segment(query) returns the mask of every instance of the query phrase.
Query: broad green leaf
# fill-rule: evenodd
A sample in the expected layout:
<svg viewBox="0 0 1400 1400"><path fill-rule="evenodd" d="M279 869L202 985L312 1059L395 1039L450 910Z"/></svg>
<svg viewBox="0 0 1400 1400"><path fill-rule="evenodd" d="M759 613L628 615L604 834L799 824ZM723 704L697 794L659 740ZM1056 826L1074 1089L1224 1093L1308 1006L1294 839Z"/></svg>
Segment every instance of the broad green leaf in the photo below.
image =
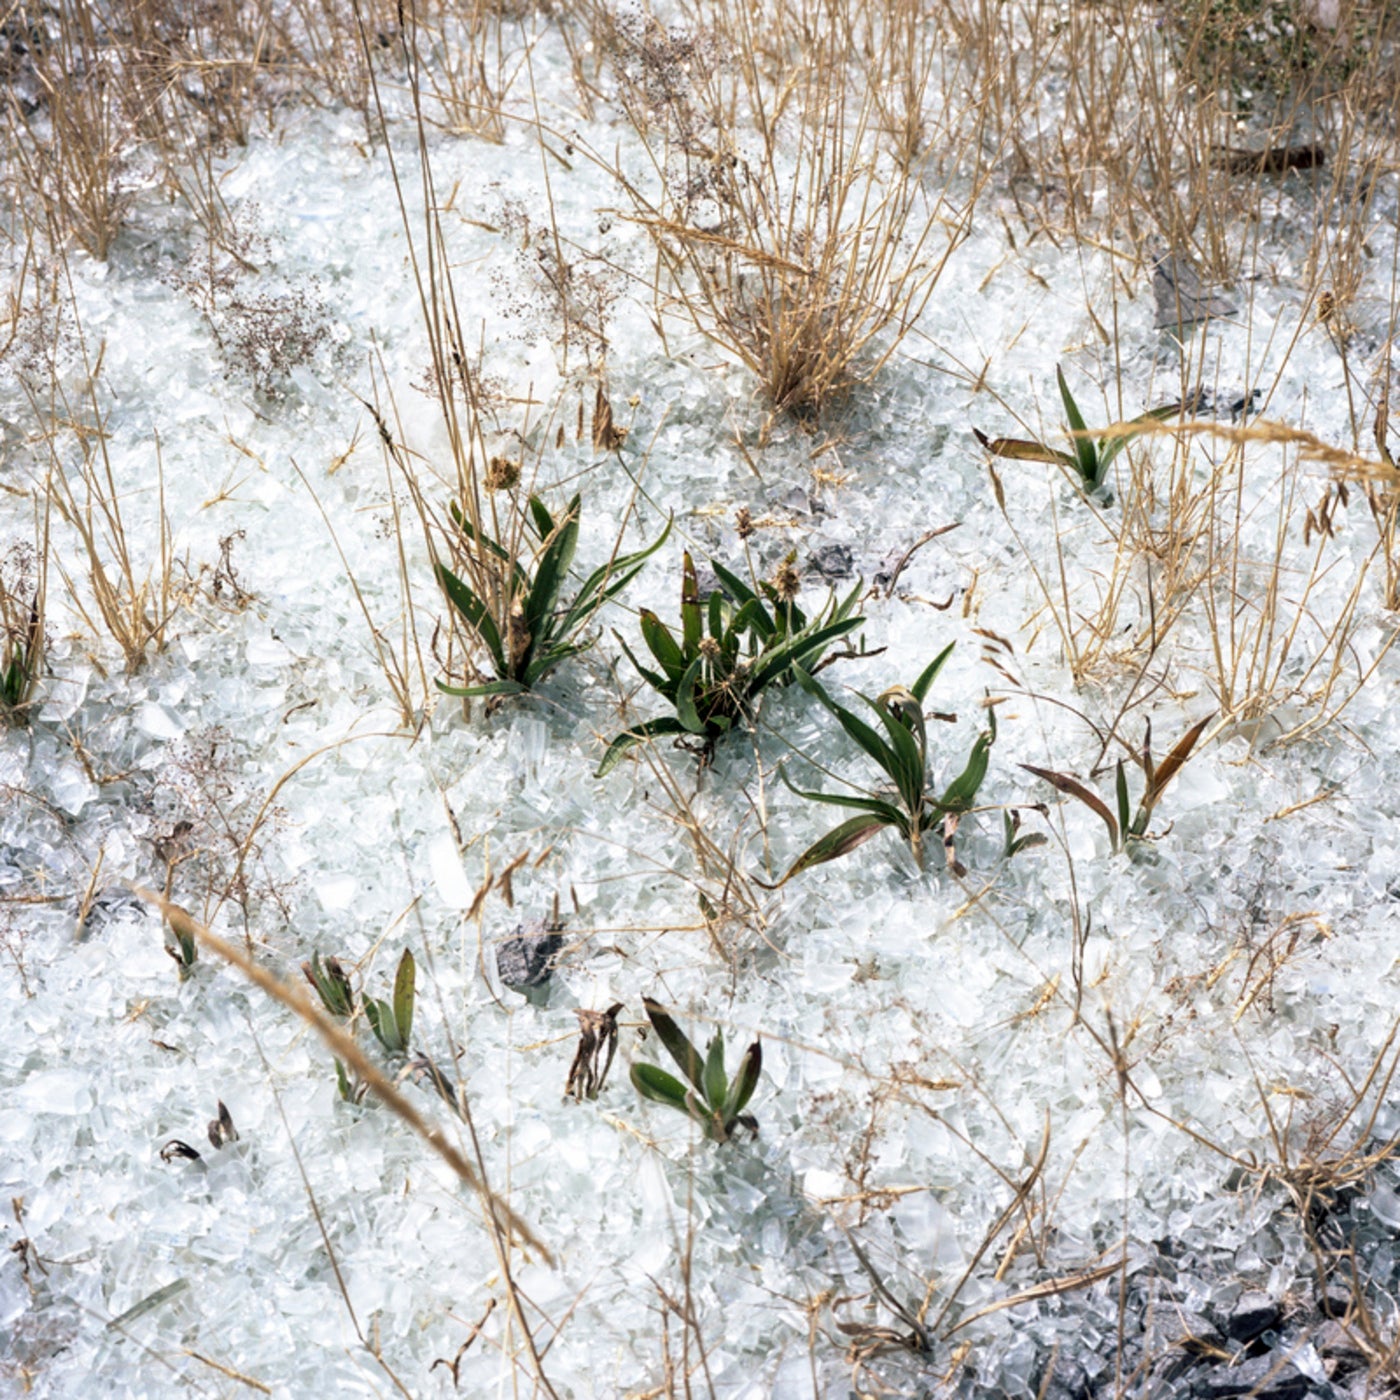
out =
<svg viewBox="0 0 1400 1400"><path fill-rule="evenodd" d="M845 731L881 768L893 780L897 781L897 758L875 730L831 698L823 686L802 667L797 665L793 670L798 683L815 697L835 715Z"/></svg>
<svg viewBox="0 0 1400 1400"><path fill-rule="evenodd" d="M545 540L554 532L555 524L541 498L535 495L531 495L528 502L528 506L534 527L538 537L541 541Z"/></svg>
<svg viewBox="0 0 1400 1400"><path fill-rule="evenodd" d="M498 626L485 603L463 582L440 562L436 567L440 585L451 604L487 649L499 677L504 678L507 666Z"/></svg>
<svg viewBox="0 0 1400 1400"><path fill-rule="evenodd" d="M614 628L613 634L633 666L652 688L668 698L672 695L674 682L672 678L654 671L640 663L628 644Z"/></svg>
<svg viewBox="0 0 1400 1400"><path fill-rule="evenodd" d="M565 517L555 525L551 534L547 537L535 566L534 575L524 606L526 624L531 636L531 647L538 645L549 633L560 591L576 549L579 527L580 498L576 495L568 506Z"/></svg>
<svg viewBox="0 0 1400 1400"><path fill-rule="evenodd" d="M988 770L990 750L994 741L994 734L984 731L977 739L963 772L950 784L938 802L938 806L943 812L958 813L967 811L973 804Z"/></svg>
<svg viewBox="0 0 1400 1400"><path fill-rule="evenodd" d="M639 614L639 621L644 640L672 684L678 681L686 669L688 655L676 642L668 627L650 610L642 609Z"/></svg>
<svg viewBox="0 0 1400 1400"><path fill-rule="evenodd" d="M629 749L661 736L682 736L690 733L677 717L663 716L639 724L622 733L612 740L595 774L599 778L606 776L616 765Z"/></svg>
<svg viewBox="0 0 1400 1400"><path fill-rule="evenodd" d="M682 637L682 649L687 658L695 656L702 636L702 616L696 571L690 554L686 552L683 557L681 609Z"/></svg>
<svg viewBox="0 0 1400 1400"><path fill-rule="evenodd" d="M675 703L678 719L688 732L699 735L705 733L706 725L696 706L695 699L695 687L705 660L702 655L696 655L681 678L676 688Z"/></svg>
<svg viewBox="0 0 1400 1400"><path fill-rule="evenodd" d="M703 1062L699 1054L671 1016L660 1004L648 997L644 997L644 1008L656 1034L690 1083L700 1093L704 1094L703 1071Z"/></svg>
<svg viewBox="0 0 1400 1400"><path fill-rule="evenodd" d="M878 717L890 740L890 749L896 761L895 782L907 811L912 814L921 811L925 794L925 774L923 754L908 727L877 702L872 702Z"/></svg>
<svg viewBox="0 0 1400 1400"><path fill-rule="evenodd" d="M640 550L617 558L599 567L584 582L560 625L560 635L568 636L587 620L596 607L616 596L640 573L646 562L665 542L671 532L672 522L669 518L666 526L656 541Z"/></svg>
<svg viewBox="0 0 1400 1400"><path fill-rule="evenodd" d="M717 561L712 559L711 564L723 588L737 604L742 605L751 601L757 601L756 594L742 579ZM771 622L768 629L771 633Z"/></svg>
<svg viewBox="0 0 1400 1400"><path fill-rule="evenodd" d="M882 816L890 825L903 828L907 823L908 815L890 802L878 798L819 792L797 788L787 776L785 769L779 767L778 773L780 778L790 790L805 799L819 803L868 812Z"/></svg>
<svg viewBox="0 0 1400 1400"><path fill-rule="evenodd" d="M1126 834L1130 829L1131 813L1126 775L1123 763L1119 758L1116 767L1115 789L1119 830Z"/></svg>
<svg viewBox="0 0 1400 1400"><path fill-rule="evenodd" d="M383 1047L391 1053L399 1053L406 1047L399 1033L392 1007L386 1001L365 997L363 1003L365 1014L372 1031Z"/></svg>
<svg viewBox="0 0 1400 1400"><path fill-rule="evenodd" d="M1097 449L1092 439L1077 435L1074 440L1076 464L1083 482L1088 487L1096 489L1101 485L1097 459ZM1061 369L1057 365L1057 379L1069 426L1076 435L1086 433L1086 424L1077 407Z"/></svg>
<svg viewBox="0 0 1400 1400"><path fill-rule="evenodd" d="M724 1064L724 1044L722 1032L718 1030L708 1046L704 1070L703 1092L706 1102L712 1111L722 1111L728 1092L728 1084Z"/></svg>
<svg viewBox="0 0 1400 1400"><path fill-rule="evenodd" d="M655 1065L641 1061L632 1063L630 1074L633 1085L644 1098L686 1111L686 1090L684 1085L672 1075Z"/></svg>
<svg viewBox="0 0 1400 1400"><path fill-rule="evenodd" d="M761 655L751 681L752 688L756 691L769 684L789 679L795 665L808 669L808 664L819 659L831 642L863 625L864 617L841 618L800 632Z"/></svg>
<svg viewBox="0 0 1400 1400"><path fill-rule="evenodd" d="M529 683L515 680L497 680L476 685L462 687L450 685L438 678L435 683L440 691L451 696L470 698L493 696L508 696L526 693L529 688ZM531 684L538 677L533 676L529 678Z"/></svg>
<svg viewBox="0 0 1400 1400"><path fill-rule="evenodd" d="M755 879L755 883L770 889L779 889L798 874L817 865L837 859L850 853L870 839L889 824L884 817L876 814L863 814L841 824L812 844L793 864L776 884L770 885Z"/></svg>
<svg viewBox="0 0 1400 1400"><path fill-rule="evenodd" d="M405 1051L410 1043L414 1009L416 978L416 963L410 950L404 949L396 973L393 997L393 1010L398 1035Z"/></svg>
<svg viewBox="0 0 1400 1400"><path fill-rule="evenodd" d="M929 664L910 688L913 695L920 704L925 703L932 684L953 651L955 643L949 643Z"/></svg>
<svg viewBox="0 0 1400 1400"><path fill-rule="evenodd" d="M756 1039L745 1052L731 1086L724 1108L724 1116L727 1123L732 1123L745 1108L755 1092L761 1074L762 1058L760 1042Z"/></svg>

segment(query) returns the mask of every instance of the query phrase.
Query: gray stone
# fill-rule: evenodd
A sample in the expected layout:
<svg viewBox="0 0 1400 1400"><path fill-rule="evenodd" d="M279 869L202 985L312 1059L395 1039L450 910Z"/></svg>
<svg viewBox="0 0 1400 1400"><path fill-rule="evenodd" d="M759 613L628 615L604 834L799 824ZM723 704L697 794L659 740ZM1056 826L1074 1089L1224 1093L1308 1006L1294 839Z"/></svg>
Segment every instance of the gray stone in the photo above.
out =
<svg viewBox="0 0 1400 1400"><path fill-rule="evenodd" d="M518 926L512 935L501 942L496 949L497 968L503 983L512 990L525 991L544 989L550 981L555 960L562 948L565 939L556 926L538 923Z"/></svg>
<svg viewBox="0 0 1400 1400"><path fill-rule="evenodd" d="M1260 1291L1247 1291L1241 1295L1231 1310L1226 1323L1226 1332L1235 1341L1248 1342L1277 1326L1282 1316L1282 1310L1276 1301L1267 1293Z"/></svg>
<svg viewBox="0 0 1400 1400"><path fill-rule="evenodd" d="M1236 1365L1211 1367L1198 1377L1191 1392L1201 1400L1233 1400L1248 1397L1252 1400L1306 1400L1311 1390L1310 1380L1291 1363L1277 1355L1267 1355L1240 1362Z"/></svg>
<svg viewBox="0 0 1400 1400"><path fill-rule="evenodd" d="M812 551L808 561L809 570L819 575L828 582L837 582L851 577L854 570L854 558L852 550L844 544L834 543L821 546Z"/></svg>

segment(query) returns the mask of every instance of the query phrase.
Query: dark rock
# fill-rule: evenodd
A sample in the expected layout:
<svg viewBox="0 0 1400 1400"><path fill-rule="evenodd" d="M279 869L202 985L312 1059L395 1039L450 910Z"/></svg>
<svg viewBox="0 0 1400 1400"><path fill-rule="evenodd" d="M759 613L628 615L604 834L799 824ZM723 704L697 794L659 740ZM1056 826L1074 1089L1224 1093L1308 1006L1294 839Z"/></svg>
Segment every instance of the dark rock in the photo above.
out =
<svg viewBox="0 0 1400 1400"><path fill-rule="evenodd" d="M1338 1363L1339 1368L1349 1370L1365 1363L1366 1357L1349 1328L1335 1320L1328 1320L1312 1332L1310 1339L1315 1349L1324 1359Z"/></svg>
<svg viewBox="0 0 1400 1400"><path fill-rule="evenodd" d="M1345 1317L1353 1302L1353 1291L1349 1284L1338 1278L1329 1281L1319 1293L1316 1300L1318 1310L1324 1317L1340 1319Z"/></svg>
<svg viewBox="0 0 1400 1400"><path fill-rule="evenodd" d="M554 962L564 943L563 935L556 926L538 923L530 926L518 926L514 933L499 944L496 953L497 968L503 983L512 990L525 991L544 989L551 978Z"/></svg>
<svg viewBox="0 0 1400 1400"><path fill-rule="evenodd" d="M1252 1400L1307 1400L1312 1388L1309 1379L1295 1366L1276 1353L1243 1361L1236 1365L1225 1365L1208 1368L1193 1384L1192 1393L1201 1400L1233 1400L1237 1397L1248 1397Z"/></svg>
<svg viewBox="0 0 1400 1400"><path fill-rule="evenodd" d="M854 558L852 550L844 544L835 543L821 546L811 552L808 562L809 571L816 573L829 582L837 582L851 577L854 571Z"/></svg>
<svg viewBox="0 0 1400 1400"><path fill-rule="evenodd" d="M1145 1321L1144 1340L1149 1352L1155 1355L1176 1348L1198 1353L1218 1347L1223 1339L1220 1330L1203 1314L1179 1307L1171 1302L1158 1300L1153 1306Z"/></svg>
<svg viewBox="0 0 1400 1400"><path fill-rule="evenodd" d="M1277 1326L1282 1316L1282 1309L1267 1293L1260 1291L1247 1291L1240 1296L1231 1311L1226 1323L1226 1332L1235 1341L1248 1342Z"/></svg>

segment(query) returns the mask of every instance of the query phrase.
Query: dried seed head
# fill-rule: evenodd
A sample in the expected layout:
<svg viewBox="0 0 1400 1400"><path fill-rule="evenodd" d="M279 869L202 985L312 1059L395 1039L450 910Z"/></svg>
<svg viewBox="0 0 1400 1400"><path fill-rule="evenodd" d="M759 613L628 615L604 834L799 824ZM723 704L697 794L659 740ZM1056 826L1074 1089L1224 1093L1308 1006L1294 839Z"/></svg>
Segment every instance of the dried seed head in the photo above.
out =
<svg viewBox="0 0 1400 1400"><path fill-rule="evenodd" d="M519 461L500 456L490 458L484 480L485 489L490 492L513 489L519 482L521 475L521 465Z"/></svg>
<svg viewBox="0 0 1400 1400"><path fill-rule="evenodd" d="M750 510L746 507L739 507L735 515L735 527L740 540L746 540L755 532L755 528Z"/></svg>
<svg viewBox="0 0 1400 1400"><path fill-rule="evenodd" d="M795 565L795 554L790 553L776 571L772 581L774 589L783 602L792 603L798 595L801 584L800 575Z"/></svg>
<svg viewBox="0 0 1400 1400"><path fill-rule="evenodd" d="M705 636L699 642L699 653L708 661L712 663L720 658L722 654L722 649L719 643L713 637Z"/></svg>

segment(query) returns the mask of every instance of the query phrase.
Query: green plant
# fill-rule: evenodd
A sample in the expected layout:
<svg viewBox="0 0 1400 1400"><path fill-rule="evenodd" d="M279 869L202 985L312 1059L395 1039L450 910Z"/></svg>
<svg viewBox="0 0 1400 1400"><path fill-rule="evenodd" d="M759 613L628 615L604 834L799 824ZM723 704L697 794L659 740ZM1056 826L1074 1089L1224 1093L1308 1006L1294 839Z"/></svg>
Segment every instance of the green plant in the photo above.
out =
<svg viewBox="0 0 1400 1400"><path fill-rule="evenodd" d="M723 1033L718 1031L709 1042L704 1059L668 1013L655 1001L644 997L644 1007L656 1035L682 1071L691 1088L661 1067L641 1061L631 1067L632 1084L644 1098L669 1106L687 1114L702 1127L708 1139L721 1143L728 1141L740 1124L757 1133L757 1122L743 1111L756 1089L761 1072L761 1045L756 1039L744 1053L732 1082L725 1073Z"/></svg>
<svg viewBox="0 0 1400 1400"><path fill-rule="evenodd" d="M980 444L995 456L1009 459L1040 461L1061 464L1076 473L1078 486L1085 497L1111 503L1112 495L1106 486L1108 468L1123 449L1151 423L1175 416L1181 409L1175 404L1151 410L1132 420L1125 432L1098 440L1092 430L1088 429L1061 369L1057 366L1057 381L1074 448L1073 454L1061 451L1035 440L1004 438L990 439L978 429L973 430ZM1135 429L1132 424L1144 425Z"/></svg>
<svg viewBox="0 0 1400 1400"><path fill-rule="evenodd" d="M893 792L883 788L854 796L797 789L780 769L784 782L804 799L852 809L860 813L827 833L800 855L774 889L808 868L845 856L888 827L898 832L908 843L917 867L924 869L924 834L940 824L948 867L958 874L965 873L954 853L953 841L958 821L973 805L986 774L997 731L994 709L988 709L988 728L979 734L962 772L937 796L929 776L927 734L922 707L929 689L954 647L950 643L924 670L911 687L893 686L876 699L860 696L879 718L883 735L832 699L815 679L799 670L799 681L835 715L850 738L877 764L893 784Z"/></svg>
<svg viewBox="0 0 1400 1400"><path fill-rule="evenodd" d="M1149 839L1147 833L1152 814L1170 781L1185 763L1213 716L1207 716L1189 729L1158 765L1151 754L1151 726L1149 720L1141 753L1130 753L1145 773L1145 788L1135 811L1131 808L1124 762L1119 758L1115 771L1115 813L1093 790L1071 775L1027 764L1020 766L1091 809L1104 823L1109 833L1111 849L1115 854L1128 849L1134 843Z"/></svg>
<svg viewBox="0 0 1400 1400"><path fill-rule="evenodd" d="M593 643L582 634L600 607L623 590L670 535L670 522L651 546L610 560L590 574L568 603L561 603L561 594L578 544L581 498L576 494L561 517L554 518L537 495L530 495L524 522L527 535L534 535L533 558L528 567L519 560L523 550L514 552L475 527L454 502L451 513L476 589L441 562L436 565L439 582L452 607L487 654L495 679L461 688L437 682L447 694L466 697L515 695L530 690L566 659L587 649Z"/></svg>
<svg viewBox="0 0 1400 1400"><path fill-rule="evenodd" d="M44 606L42 571L46 561L25 545L14 547L0 563L0 719L21 719L26 709L43 666L44 636L43 618Z"/></svg>
<svg viewBox="0 0 1400 1400"><path fill-rule="evenodd" d="M412 953L405 949L399 962L394 981L392 1002L368 997L363 998L363 1006L367 1020L376 1038L389 1054L407 1054L410 1043L415 1000L416 966Z"/></svg>
<svg viewBox="0 0 1400 1400"><path fill-rule="evenodd" d="M605 776L629 748L664 735L698 742L706 758L718 740L739 722L753 722L765 690L788 684L802 669L819 670L830 643L863 625L864 617L852 615L862 586L860 581L843 600L832 594L819 614L810 619L796 604L796 572L789 560L780 570L776 582L759 581L757 592L720 564L712 564L720 585L702 603L694 563L687 552L683 561L679 636L648 609L640 610L641 633L659 669L644 666L619 636L624 651L644 680L674 708L675 714L640 722L613 739L597 771Z"/></svg>
<svg viewBox="0 0 1400 1400"><path fill-rule="evenodd" d="M302 971L317 993L327 1013L341 1020L347 1020L353 1015L355 1002L354 991L347 976L338 960L332 955L323 960L318 952L313 952L311 961L302 963Z"/></svg>

